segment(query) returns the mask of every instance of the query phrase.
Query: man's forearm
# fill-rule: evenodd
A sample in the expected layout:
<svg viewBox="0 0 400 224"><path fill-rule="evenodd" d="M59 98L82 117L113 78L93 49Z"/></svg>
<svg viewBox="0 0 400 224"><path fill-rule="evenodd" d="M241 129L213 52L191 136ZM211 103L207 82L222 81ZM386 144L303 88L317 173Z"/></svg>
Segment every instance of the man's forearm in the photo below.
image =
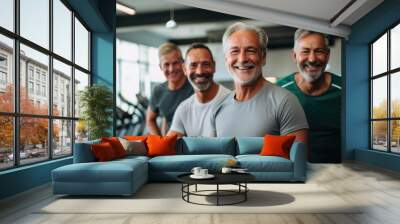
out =
<svg viewBox="0 0 400 224"><path fill-rule="evenodd" d="M147 127L150 134L157 135L161 135L161 133L159 127L157 125L156 121L148 121L147 123Z"/></svg>

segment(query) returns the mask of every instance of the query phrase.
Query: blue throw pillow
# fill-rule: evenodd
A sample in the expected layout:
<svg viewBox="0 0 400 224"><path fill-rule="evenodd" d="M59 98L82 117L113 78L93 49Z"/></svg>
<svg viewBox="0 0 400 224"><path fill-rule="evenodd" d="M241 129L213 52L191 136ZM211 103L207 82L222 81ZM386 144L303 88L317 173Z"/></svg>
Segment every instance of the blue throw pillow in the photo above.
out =
<svg viewBox="0 0 400 224"><path fill-rule="evenodd" d="M182 154L194 155L197 154L219 154L234 155L235 151L235 143L234 138L226 137L182 137L180 144L181 150L177 150Z"/></svg>
<svg viewBox="0 0 400 224"><path fill-rule="evenodd" d="M236 153L237 155L250 154L258 154L260 153L264 143L264 138L262 137L238 137L237 139L236 137L237 145Z"/></svg>

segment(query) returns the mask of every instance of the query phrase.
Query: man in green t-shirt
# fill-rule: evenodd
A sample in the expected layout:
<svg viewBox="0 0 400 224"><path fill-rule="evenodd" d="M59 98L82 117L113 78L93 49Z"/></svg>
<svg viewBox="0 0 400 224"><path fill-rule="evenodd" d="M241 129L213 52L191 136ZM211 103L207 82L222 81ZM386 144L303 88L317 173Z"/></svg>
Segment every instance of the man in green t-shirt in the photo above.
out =
<svg viewBox="0 0 400 224"><path fill-rule="evenodd" d="M297 66L298 71L278 81L278 85L294 93L298 98L306 114L310 129L309 148L308 158L310 162L323 163L339 163L341 160L341 77L326 71L326 66L329 60L330 52L327 38L324 34L306 30L298 29L295 34L294 41L294 47L292 53L292 57Z"/></svg>

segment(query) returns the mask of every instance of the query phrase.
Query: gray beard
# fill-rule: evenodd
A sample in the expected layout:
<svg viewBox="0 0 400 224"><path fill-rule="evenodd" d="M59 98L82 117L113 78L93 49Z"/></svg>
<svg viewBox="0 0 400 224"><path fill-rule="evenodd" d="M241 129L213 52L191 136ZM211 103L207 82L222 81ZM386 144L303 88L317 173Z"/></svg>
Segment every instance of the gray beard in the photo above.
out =
<svg viewBox="0 0 400 224"><path fill-rule="evenodd" d="M188 80L189 82L192 86L195 91L199 91L202 92L208 90L211 86L212 82L211 79L208 83L207 81L207 84L201 84L199 85L193 82L193 80L189 78Z"/></svg>
<svg viewBox="0 0 400 224"><path fill-rule="evenodd" d="M325 71L325 68L326 66L321 69L321 73L320 71L319 73L314 75L310 75L302 69L301 65L298 63L297 62L297 67L300 74L303 78L304 79L308 82L314 82L320 78Z"/></svg>
<svg viewBox="0 0 400 224"><path fill-rule="evenodd" d="M228 70L228 71L234 80L234 83L239 85L242 86L248 86L252 85L262 76L262 72L260 71L255 74L251 79L245 81L241 80L229 69Z"/></svg>

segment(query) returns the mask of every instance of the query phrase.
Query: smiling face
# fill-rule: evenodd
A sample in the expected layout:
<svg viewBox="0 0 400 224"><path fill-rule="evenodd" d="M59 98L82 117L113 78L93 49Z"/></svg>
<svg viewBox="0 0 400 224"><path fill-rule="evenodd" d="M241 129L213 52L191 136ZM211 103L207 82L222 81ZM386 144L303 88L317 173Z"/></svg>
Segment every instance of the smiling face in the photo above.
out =
<svg viewBox="0 0 400 224"><path fill-rule="evenodd" d="M180 53L177 51L172 51L164 55L160 56L160 67L164 74L168 82L177 82L181 80L184 76L184 74L182 68L182 61Z"/></svg>
<svg viewBox="0 0 400 224"><path fill-rule="evenodd" d="M184 66L184 70L185 74L195 90L198 91L205 91L209 89L212 85L213 81L213 75L215 71L215 65L210 54L206 49L202 48L194 48L187 54Z"/></svg>
<svg viewBox="0 0 400 224"><path fill-rule="evenodd" d="M295 61L300 74L306 81L313 82L319 79L325 71L325 69L329 60L329 56L330 52L326 45L324 37L318 34L313 33L305 36L297 40L297 44L293 51L292 56Z"/></svg>
<svg viewBox="0 0 400 224"><path fill-rule="evenodd" d="M225 62L229 72L232 76L236 84L243 85L251 85L255 83L262 74L262 66L265 65L266 59L266 55L262 51L260 45L260 41L258 36L256 32L249 30L238 30L229 37L227 41L227 48L225 52Z"/></svg>

